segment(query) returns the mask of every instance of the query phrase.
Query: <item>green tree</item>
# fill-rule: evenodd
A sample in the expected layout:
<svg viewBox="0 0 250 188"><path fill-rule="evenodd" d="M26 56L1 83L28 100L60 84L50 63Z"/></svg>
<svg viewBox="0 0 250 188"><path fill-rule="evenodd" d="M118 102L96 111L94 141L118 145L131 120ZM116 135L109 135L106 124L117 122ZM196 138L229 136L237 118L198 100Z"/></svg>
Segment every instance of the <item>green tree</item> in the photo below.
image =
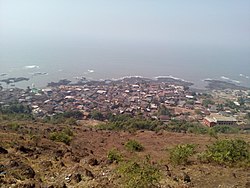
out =
<svg viewBox="0 0 250 188"><path fill-rule="evenodd" d="M32 110L30 106L17 103L18 102L13 102L15 103L9 103L8 105L4 106L0 106L0 112L4 114L31 114Z"/></svg>
<svg viewBox="0 0 250 188"><path fill-rule="evenodd" d="M223 111L224 109L224 105L222 104L218 104L217 107L218 112L219 111Z"/></svg>
<svg viewBox="0 0 250 188"><path fill-rule="evenodd" d="M213 100L209 99L205 99L202 101L202 105L206 107L208 107L208 105L214 105L215 103Z"/></svg>

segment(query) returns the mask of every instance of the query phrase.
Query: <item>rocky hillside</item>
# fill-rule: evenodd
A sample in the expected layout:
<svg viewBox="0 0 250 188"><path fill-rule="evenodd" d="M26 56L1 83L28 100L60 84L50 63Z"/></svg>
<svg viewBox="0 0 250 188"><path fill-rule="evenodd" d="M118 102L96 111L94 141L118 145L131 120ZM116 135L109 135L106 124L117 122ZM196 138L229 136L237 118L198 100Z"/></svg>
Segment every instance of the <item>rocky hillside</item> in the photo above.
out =
<svg viewBox="0 0 250 188"><path fill-rule="evenodd" d="M27 121L11 122L2 120L0 124L0 187L27 187L25 188L40 187L60 188L67 187L121 187L130 186L124 180L123 176L126 178L130 171L122 171L124 165L130 164L128 161L138 161L132 164L138 164L145 159L151 158L146 165L150 168L148 172L152 172L152 166L157 166L157 171L153 171L155 176L147 176L154 182L146 187L250 187L250 172L248 167L229 167L212 163L201 163L195 155L189 158L188 163L177 165L170 162L170 149L179 144L195 144L197 152L205 150L206 146L216 141L216 139L207 135L199 135L180 133L172 133L163 131L157 132L147 131L127 132L105 131L96 129L93 125L88 122L84 125L79 126L57 125L53 125ZM250 141L249 135L242 134L234 135L219 135L219 138L231 138L235 137L240 138L248 142ZM128 141L133 140L141 145L143 149L139 150L128 147Z"/></svg>

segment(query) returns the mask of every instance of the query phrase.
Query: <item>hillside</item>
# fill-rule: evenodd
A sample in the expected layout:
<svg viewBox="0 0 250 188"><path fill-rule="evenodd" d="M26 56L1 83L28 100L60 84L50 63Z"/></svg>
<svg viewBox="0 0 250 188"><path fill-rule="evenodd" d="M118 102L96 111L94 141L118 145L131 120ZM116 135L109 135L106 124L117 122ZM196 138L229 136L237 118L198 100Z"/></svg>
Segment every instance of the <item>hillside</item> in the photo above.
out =
<svg viewBox="0 0 250 188"><path fill-rule="evenodd" d="M174 133L163 131L156 132L150 131L122 132L124 131L107 131L95 129L91 121L86 122L83 126L54 125L28 121L11 122L2 120L0 127L0 181L1 187L83 187L125 187L120 181L117 170L122 163L118 162L112 162L106 155L115 148L123 157L124 161L132 160L141 161L150 154L150 164L157 164L161 177L157 187L247 187L250 183L250 178L249 169L242 167L229 167L212 163L201 163L195 156L191 157L188 163L184 165L173 165L169 159L169 149L179 144L194 144L198 145L196 151L200 152L206 149L206 145L212 144L216 139L207 135L200 135L181 133ZM144 147L143 151L137 152L129 151L126 147L126 143L130 140L136 140ZM229 134L227 135L219 135L219 139L226 138L241 138L248 142L250 141L249 135L243 134ZM70 136L70 140L64 139L65 143L59 141L52 136L55 132L58 133L63 132Z"/></svg>

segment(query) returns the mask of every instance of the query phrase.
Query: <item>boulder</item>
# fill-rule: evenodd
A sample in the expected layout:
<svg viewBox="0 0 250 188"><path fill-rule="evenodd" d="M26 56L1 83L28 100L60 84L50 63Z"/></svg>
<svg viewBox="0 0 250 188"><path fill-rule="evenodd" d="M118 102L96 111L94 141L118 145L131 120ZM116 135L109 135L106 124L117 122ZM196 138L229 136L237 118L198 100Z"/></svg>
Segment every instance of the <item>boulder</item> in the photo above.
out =
<svg viewBox="0 0 250 188"><path fill-rule="evenodd" d="M94 176L92 172L90 170L86 169L85 170L85 174L87 177L94 178Z"/></svg>
<svg viewBox="0 0 250 188"><path fill-rule="evenodd" d="M92 166L95 166L99 164L97 160L98 159L92 158L90 160L89 158L88 164Z"/></svg>
<svg viewBox="0 0 250 188"><path fill-rule="evenodd" d="M184 171L183 176L183 181L187 183L191 182L191 180L190 176L186 173Z"/></svg>
<svg viewBox="0 0 250 188"><path fill-rule="evenodd" d="M73 174L72 177L72 181L76 183L78 183L82 181L82 179L81 174L77 173L75 174Z"/></svg>
<svg viewBox="0 0 250 188"><path fill-rule="evenodd" d="M31 153L35 151L31 149L24 146L21 146L17 149L20 151L24 153Z"/></svg>
<svg viewBox="0 0 250 188"><path fill-rule="evenodd" d="M0 147L0 154L8 154L8 151L2 147Z"/></svg>

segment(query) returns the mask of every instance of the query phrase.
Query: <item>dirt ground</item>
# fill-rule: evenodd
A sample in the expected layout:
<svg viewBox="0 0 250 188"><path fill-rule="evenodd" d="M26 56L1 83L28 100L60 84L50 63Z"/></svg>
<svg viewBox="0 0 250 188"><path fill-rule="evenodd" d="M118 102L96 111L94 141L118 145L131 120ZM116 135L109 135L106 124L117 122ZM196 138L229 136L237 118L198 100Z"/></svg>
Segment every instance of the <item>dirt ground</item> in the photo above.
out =
<svg viewBox="0 0 250 188"><path fill-rule="evenodd" d="M49 133L62 130L67 125L52 125L35 122L17 122L20 126L14 130L9 127L7 122L1 122L0 129L0 187L100 187L122 187L114 180L116 164L110 164L107 159L107 154L111 149L116 148L121 152L125 159L135 158L139 160L150 154L152 160L160 164L163 176L161 182L161 187L206 187L210 188L219 187L250 187L250 169L238 168L231 168L213 164L203 164L192 158L190 164L183 166L174 166L170 164L168 150L178 144L189 143L197 144L197 152L205 150L207 146L216 140L206 135L198 135L182 133L174 133L163 131L158 132L146 131L129 132L105 131L95 129L96 122L81 122L81 125L71 127L74 134L73 139L69 145L60 142L56 142L49 139ZM131 152L126 149L124 145L130 139L138 140L145 148L142 152ZM240 138L250 142L250 137L246 134L240 134L234 135L219 135L220 138ZM183 174L187 174L190 178L192 182L187 183L183 181Z"/></svg>

